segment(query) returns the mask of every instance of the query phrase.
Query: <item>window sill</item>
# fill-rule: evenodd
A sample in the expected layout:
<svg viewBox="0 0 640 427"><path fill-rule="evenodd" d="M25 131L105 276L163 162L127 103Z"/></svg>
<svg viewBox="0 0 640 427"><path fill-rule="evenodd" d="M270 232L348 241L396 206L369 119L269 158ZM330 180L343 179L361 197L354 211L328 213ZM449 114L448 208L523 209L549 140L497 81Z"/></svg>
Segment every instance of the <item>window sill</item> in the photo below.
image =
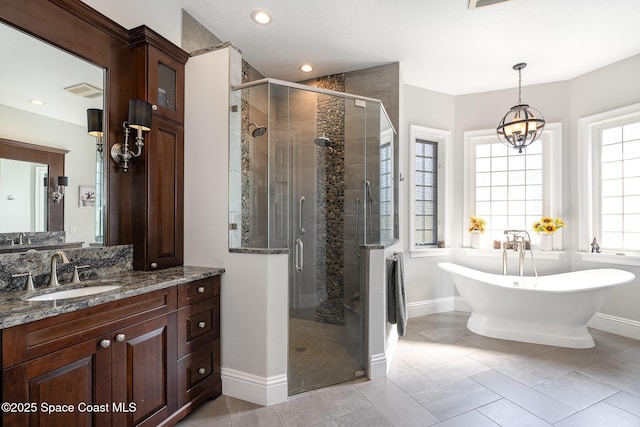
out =
<svg viewBox="0 0 640 427"><path fill-rule="evenodd" d="M599 253L583 252L578 252L578 253L583 261L603 263L608 264L612 264L636 266L640 266L640 254L634 253L625 253L603 252Z"/></svg>
<svg viewBox="0 0 640 427"><path fill-rule="evenodd" d="M462 248L464 256L489 257L502 257L503 253L502 249L486 249ZM542 251L534 249L533 251L534 259L537 260L541 259L548 260L557 260L566 252L562 251ZM507 258L518 258L518 253L512 250L507 250ZM531 257L528 250L524 257L527 259Z"/></svg>
<svg viewBox="0 0 640 427"><path fill-rule="evenodd" d="M414 249L410 250L410 257L413 258L430 257L434 257L449 256L453 250L453 248L427 248L423 249Z"/></svg>

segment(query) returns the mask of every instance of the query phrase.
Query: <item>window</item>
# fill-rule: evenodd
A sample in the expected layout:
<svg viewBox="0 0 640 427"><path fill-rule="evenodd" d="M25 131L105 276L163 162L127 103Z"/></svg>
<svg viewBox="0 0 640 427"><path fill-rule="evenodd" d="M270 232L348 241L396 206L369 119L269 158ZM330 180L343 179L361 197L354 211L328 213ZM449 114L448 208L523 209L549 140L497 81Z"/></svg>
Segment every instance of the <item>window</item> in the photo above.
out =
<svg viewBox="0 0 640 427"><path fill-rule="evenodd" d="M380 150L380 241L385 242L393 239L393 218L394 210L392 194L393 176L393 158L392 135L390 131L388 135L382 134Z"/></svg>
<svg viewBox="0 0 640 427"><path fill-rule="evenodd" d="M589 238L596 237L603 251L640 253L640 104L590 117L580 120L580 141L585 145L582 158L583 174L582 179L584 191L589 191L590 197L583 197L581 201L581 224L590 231L587 237L581 236L580 247L584 250L589 248Z"/></svg>
<svg viewBox="0 0 640 427"><path fill-rule="evenodd" d="M437 167L438 161L437 142L430 141L419 139L415 139L415 186L414 190L415 198L415 225L414 229L416 246L437 246L437 218Z"/></svg>
<svg viewBox="0 0 640 427"><path fill-rule="evenodd" d="M468 171L467 202L465 221L465 239L469 238L466 228L469 216L482 217L486 222L486 231L482 246L491 247L493 240L504 241L504 230L509 229L525 230L529 232L534 246L539 244L539 237L532 229L532 224L544 216L561 217L560 207L561 197L561 124L547 124L541 138L521 152L511 149L499 141L494 130L465 132L465 171ZM561 232L554 235L554 249L562 249ZM469 243L466 239L463 245L468 247Z"/></svg>
<svg viewBox="0 0 640 427"><path fill-rule="evenodd" d="M451 221L447 220L451 211L449 204L453 201L451 167L448 163L451 159L451 132L411 125L410 130L411 148L410 152L412 169L410 180L411 191L409 240L412 256L426 256L436 254L439 246L445 246L447 236L451 236L450 229Z"/></svg>

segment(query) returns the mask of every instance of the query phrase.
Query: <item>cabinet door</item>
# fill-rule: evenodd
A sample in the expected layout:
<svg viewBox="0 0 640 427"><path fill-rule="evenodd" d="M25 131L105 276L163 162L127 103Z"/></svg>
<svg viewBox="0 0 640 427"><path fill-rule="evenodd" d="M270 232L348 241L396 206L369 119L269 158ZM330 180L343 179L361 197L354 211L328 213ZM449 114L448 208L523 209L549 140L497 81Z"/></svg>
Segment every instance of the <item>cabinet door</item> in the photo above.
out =
<svg viewBox="0 0 640 427"><path fill-rule="evenodd" d="M149 102L157 106L157 114L179 123L184 123L184 64L170 57L154 47L148 47L148 89L147 98Z"/></svg>
<svg viewBox="0 0 640 427"><path fill-rule="evenodd" d="M142 251L137 256L134 250L134 260L138 260L135 265L136 269L151 270L157 268L165 268L183 264L183 232L184 222L183 215L184 193L184 134L183 127L159 118L154 115L149 141L145 146L148 169L146 178L148 195L146 218L146 234L139 238L145 240L146 260L138 259Z"/></svg>
<svg viewBox="0 0 640 427"><path fill-rule="evenodd" d="M111 349L102 347L99 340L90 340L16 366L3 371L2 386L3 402L10 402L18 404L28 403L32 405L28 411L18 408L16 412L3 412L2 426L111 426Z"/></svg>
<svg viewBox="0 0 640 427"><path fill-rule="evenodd" d="M126 409L121 412L113 413L113 425L122 426L156 426L176 410L176 355L175 312L167 316L160 317L117 331L112 338L112 382L114 401L123 402Z"/></svg>

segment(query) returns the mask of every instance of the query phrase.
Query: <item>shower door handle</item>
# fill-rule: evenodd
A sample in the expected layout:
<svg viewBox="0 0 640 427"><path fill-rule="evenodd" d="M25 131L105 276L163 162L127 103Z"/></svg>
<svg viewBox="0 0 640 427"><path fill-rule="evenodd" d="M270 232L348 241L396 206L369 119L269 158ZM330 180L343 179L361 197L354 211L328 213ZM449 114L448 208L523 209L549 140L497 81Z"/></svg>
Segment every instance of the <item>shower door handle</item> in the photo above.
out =
<svg viewBox="0 0 640 427"><path fill-rule="evenodd" d="M303 227L303 202L306 200L304 196L301 196L299 200L299 228L300 234L304 234L305 233L305 229Z"/></svg>
<svg viewBox="0 0 640 427"><path fill-rule="evenodd" d="M295 258L296 266L296 271L299 272L303 271L304 265L304 247L303 243L301 239L297 239L295 244L296 248Z"/></svg>

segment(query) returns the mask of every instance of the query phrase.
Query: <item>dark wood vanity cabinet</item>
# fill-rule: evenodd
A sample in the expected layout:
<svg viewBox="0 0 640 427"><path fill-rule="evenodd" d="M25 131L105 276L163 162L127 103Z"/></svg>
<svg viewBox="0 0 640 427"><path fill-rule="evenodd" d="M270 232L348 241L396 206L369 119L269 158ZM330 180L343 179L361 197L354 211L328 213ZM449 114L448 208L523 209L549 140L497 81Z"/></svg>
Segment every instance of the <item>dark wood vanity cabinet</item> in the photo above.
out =
<svg viewBox="0 0 640 427"><path fill-rule="evenodd" d="M150 270L182 265L183 261L184 197L184 67L189 55L144 25L130 31L135 67L133 80L134 98L142 99L154 105L151 131L146 135L143 157L144 166L137 164L132 169L136 191L133 202L134 268L138 270Z"/></svg>
<svg viewBox="0 0 640 427"><path fill-rule="evenodd" d="M220 361L220 276L215 276L207 279L183 285L178 291L178 406L183 411L192 411L194 406L199 404L207 399L219 396L222 392Z"/></svg>
<svg viewBox="0 0 640 427"><path fill-rule="evenodd" d="M192 411L201 403L221 395L220 362L220 276L208 278L64 314L2 330L2 400L16 404L16 411L2 411L2 426L145 426L172 425ZM45 413L48 408L54 413Z"/></svg>

